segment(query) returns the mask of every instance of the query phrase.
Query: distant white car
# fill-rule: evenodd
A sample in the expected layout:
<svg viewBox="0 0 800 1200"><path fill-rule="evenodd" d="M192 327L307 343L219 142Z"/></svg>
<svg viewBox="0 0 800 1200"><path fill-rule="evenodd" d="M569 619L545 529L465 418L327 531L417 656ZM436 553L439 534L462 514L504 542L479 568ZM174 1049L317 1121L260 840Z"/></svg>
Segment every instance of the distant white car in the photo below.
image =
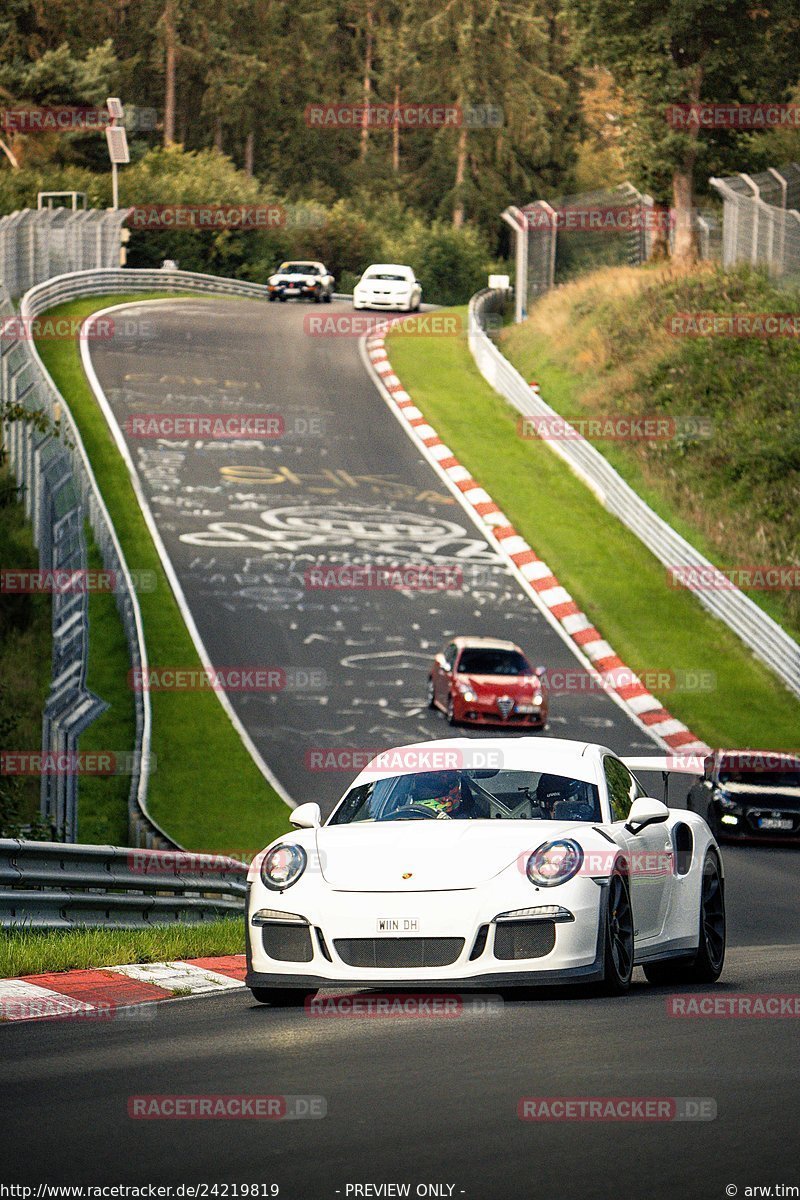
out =
<svg viewBox="0 0 800 1200"><path fill-rule="evenodd" d="M724 883L721 853L705 821L695 813L671 809L647 794L625 762L604 746L553 738L445 739L382 752L356 779L323 827L318 804L304 803L289 815L298 832L280 837L256 857L249 870L246 926L247 984L259 1002L281 1005L301 1004L319 988L384 987L496 987L597 981L611 994L627 991L635 964L655 983L712 983L721 973L725 951ZM640 770L662 770L670 759L628 760Z"/></svg>
<svg viewBox="0 0 800 1200"><path fill-rule="evenodd" d="M269 277L267 286L269 301L284 301L293 297L310 299L315 302L331 302L335 279L322 262L304 261L283 262L275 274Z"/></svg>
<svg viewBox="0 0 800 1200"><path fill-rule="evenodd" d="M380 309L412 312L420 309L422 290L411 267L395 264L372 264L366 270L356 285L353 296L354 309Z"/></svg>

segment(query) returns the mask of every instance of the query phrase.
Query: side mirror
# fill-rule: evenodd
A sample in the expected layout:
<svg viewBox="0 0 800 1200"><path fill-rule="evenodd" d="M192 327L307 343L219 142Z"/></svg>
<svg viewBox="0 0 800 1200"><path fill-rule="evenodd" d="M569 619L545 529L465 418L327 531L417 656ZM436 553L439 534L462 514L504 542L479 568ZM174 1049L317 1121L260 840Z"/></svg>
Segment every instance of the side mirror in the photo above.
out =
<svg viewBox="0 0 800 1200"><path fill-rule="evenodd" d="M298 828L315 828L320 827L322 822L320 806L315 802L311 802L300 805L291 812L289 818L292 825Z"/></svg>
<svg viewBox="0 0 800 1200"><path fill-rule="evenodd" d="M670 811L666 805L652 797L640 797L634 801L624 828L634 835L638 834L641 830L650 825L667 821L670 815Z"/></svg>
<svg viewBox="0 0 800 1200"><path fill-rule="evenodd" d="M540 665L535 668L535 674L540 678L544 676L546 672L546 666Z"/></svg>

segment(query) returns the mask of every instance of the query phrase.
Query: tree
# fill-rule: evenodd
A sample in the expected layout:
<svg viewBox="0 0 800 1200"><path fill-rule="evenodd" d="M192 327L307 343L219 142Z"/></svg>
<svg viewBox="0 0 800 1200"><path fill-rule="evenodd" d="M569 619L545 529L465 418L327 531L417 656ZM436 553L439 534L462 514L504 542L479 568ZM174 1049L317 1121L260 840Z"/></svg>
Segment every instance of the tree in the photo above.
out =
<svg viewBox="0 0 800 1200"><path fill-rule="evenodd" d="M707 175L722 170L740 144L733 130L701 132L696 122L684 128L671 125L666 117L670 106L779 99L796 73L796 49L800 20L796 0L761 0L757 6L749 0L566 0L581 36L584 53L592 63L608 68L632 109L623 129L622 146L634 182L652 192L658 201L672 200L675 224L674 259L689 262L696 256L693 216L696 174L701 166Z"/></svg>
<svg viewBox="0 0 800 1200"><path fill-rule="evenodd" d="M119 65L110 40L89 49L83 57L77 57L66 42L31 60L17 57L0 64L0 96L7 107L23 106L99 105L104 101L118 78ZM90 138L95 150L98 144L96 128L68 133L57 131L28 133L9 131L0 146L14 169L19 170L27 158L39 160L79 158L78 148Z"/></svg>
<svg viewBox="0 0 800 1200"><path fill-rule="evenodd" d="M524 192L535 186L537 168L568 154L569 138L556 145L564 109L568 102L566 83L551 60L553 49L550 21L553 14L548 0L526 3L515 0L434 0L430 16L419 25L418 47L426 93L432 99L458 104L465 118L457 130L445 128L437 135L440 149L446 147L452 173L441 204L449 209L453 226L460 229L468 213L474 216L489 196L497 213L494 195L507 202L511 188Z"/></svg>

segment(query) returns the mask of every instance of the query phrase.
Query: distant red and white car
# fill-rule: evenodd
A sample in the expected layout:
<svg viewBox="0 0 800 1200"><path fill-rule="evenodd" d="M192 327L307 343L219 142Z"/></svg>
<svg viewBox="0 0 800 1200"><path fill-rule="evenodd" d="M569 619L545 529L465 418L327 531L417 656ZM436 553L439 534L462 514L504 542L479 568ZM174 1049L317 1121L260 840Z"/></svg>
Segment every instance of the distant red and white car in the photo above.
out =
<svg viewBox="0 0 800 1200"><path fill-rule="evenodd" d="M548 713L548 698L542 684L543 667L533 668L520 648L514 643L486 637L456 637L435 657L428 680L427 700L429 707L443 710L450 724L466 724L521 727L542 729L546 725Z"/></svg>

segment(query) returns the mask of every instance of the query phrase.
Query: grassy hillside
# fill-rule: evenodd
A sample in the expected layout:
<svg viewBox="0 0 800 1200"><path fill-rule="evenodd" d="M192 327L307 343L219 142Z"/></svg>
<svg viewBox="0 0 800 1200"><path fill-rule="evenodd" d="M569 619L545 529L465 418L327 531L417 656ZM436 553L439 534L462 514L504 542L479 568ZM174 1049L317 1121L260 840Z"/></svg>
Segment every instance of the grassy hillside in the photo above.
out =
<svg viewBox="0 0 800 1200"><path fill-rule="evenodd" d="M725 274L707 264L685 273L668 266L649 269L616 268L599 271L541 298L524 324L504 330L500 347L528 380L538 380L544 399L566 418L655 414L674 418L678 426L708 429L702 437L684 433L659 441L597 441L598 448L647 501L721 568L800 564L800 345L797 337L687 336L670 332L670 320L680 314L724 314L797 313L800 309L800 291L779 288L763 276L745 269ZM751 597L796 636L800 635L800 589L775 592L751 591Z"/></svg>

